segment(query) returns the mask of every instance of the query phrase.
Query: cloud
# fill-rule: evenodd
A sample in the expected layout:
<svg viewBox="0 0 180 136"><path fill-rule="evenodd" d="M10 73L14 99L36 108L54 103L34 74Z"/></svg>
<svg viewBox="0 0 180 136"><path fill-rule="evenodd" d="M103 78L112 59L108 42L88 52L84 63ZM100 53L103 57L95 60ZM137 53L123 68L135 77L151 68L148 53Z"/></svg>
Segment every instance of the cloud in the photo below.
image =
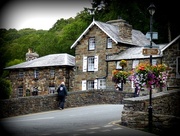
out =
<svg viewBox="0 0 180 136"><path fill-rule="evenodd" d="M85 7L91 7L91 4L89 0L63 0L65 1L57 0L11 0L13 1L8 1L4 3L1 7L0 14L0 27L3 28L9 29L10 28L14 28L18 30L24 28L30 28L47 30L52 27L54 23L56 23L57 20L62 18L67 19L71 17L75 17L76 16L78 12L82 11Z"/></svg>

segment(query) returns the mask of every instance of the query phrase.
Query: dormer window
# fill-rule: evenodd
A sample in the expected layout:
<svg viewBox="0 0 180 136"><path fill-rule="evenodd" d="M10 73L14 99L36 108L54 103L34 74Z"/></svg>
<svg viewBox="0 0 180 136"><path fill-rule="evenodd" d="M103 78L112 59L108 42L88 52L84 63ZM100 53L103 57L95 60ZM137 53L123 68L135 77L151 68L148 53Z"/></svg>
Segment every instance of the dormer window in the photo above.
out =
<svg viewBox="0 0 180 136"><path fill-rule="evenodd" d="M95 50L95 39L96 38L92 37L90 38L89 39L89 43L88 50Z"/></svg>
<svg viewBox="0 0 180 136"><path fill-rule="evenodd" d="M112 39L108 37L107 40L107 46L106 47L107 49L112 48Z"/></svg>

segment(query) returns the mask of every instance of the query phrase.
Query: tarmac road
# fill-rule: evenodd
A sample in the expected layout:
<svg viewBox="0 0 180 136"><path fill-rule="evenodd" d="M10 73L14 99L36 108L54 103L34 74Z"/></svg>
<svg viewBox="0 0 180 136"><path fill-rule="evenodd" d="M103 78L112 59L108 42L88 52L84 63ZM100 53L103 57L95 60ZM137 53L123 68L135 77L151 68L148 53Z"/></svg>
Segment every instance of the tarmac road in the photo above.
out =
<svg viewBox="0 0 180 136"><path fill-rule="evenodd" d="M16 136L81 136L79 135L86 136L84 135L93 136L120 136L156 136L153 134L142 131L137 130L128 128L117 124L116 122L120 121L121 117L121 113L123 109L123 105L117 104L118 105L110 104L105 104L101 105L95 105L72 108L68 108L63 110L58 109L53 111L48 112L44 112L33 114L8 118L3 119L0 121L2 130L8 134L5 135Z"/></svg>

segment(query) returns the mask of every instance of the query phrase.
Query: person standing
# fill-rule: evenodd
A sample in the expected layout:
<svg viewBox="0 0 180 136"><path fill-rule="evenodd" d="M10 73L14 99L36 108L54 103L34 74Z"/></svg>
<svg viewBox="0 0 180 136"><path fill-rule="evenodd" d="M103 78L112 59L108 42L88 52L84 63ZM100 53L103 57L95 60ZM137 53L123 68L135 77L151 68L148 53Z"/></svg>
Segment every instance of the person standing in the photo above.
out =
<svg viewBox="0 0 180 136"><path fill-rule="evenodd" d="M65 97L66 99L67 93L67 89L64 82L61 82L61 85L58 87L57 92L58 92L59 104L58 105L59 109L62 109L60 110L64 109Z"/></svg>

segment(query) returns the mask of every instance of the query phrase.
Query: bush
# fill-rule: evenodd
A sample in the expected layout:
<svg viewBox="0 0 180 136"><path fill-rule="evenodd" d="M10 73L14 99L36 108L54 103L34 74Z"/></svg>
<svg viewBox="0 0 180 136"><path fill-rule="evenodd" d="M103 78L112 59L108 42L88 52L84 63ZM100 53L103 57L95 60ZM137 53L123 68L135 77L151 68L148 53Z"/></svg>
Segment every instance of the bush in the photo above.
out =
<svg viewBox="0 0 180 136"><path fill-rule="evenodd" d="M2 78L0 78L0 99L9 99L10 95L12 91L11 85L10 81Z"/></svg>

